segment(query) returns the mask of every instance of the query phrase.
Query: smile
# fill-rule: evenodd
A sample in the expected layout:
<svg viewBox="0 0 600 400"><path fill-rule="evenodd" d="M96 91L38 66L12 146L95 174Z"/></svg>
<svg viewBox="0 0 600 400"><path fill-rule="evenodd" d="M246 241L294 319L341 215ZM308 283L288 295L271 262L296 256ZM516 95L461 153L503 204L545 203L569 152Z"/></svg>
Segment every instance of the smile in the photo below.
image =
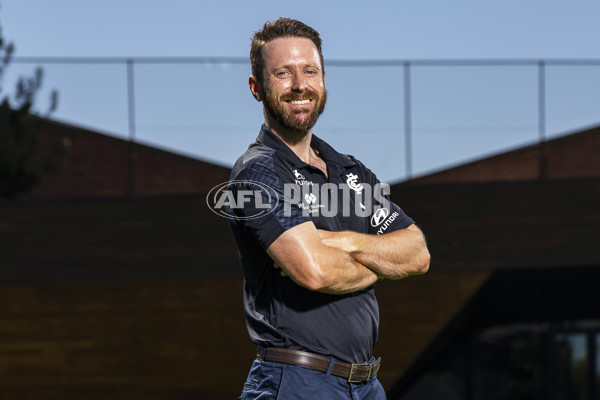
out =
<svg viewBox="0 0 600 400"><path fill-rule="evenodd" d="M306 100L292 100L287 102L293 105L303 105L308 104L312 101L308 99L304 99Z"/></svg>

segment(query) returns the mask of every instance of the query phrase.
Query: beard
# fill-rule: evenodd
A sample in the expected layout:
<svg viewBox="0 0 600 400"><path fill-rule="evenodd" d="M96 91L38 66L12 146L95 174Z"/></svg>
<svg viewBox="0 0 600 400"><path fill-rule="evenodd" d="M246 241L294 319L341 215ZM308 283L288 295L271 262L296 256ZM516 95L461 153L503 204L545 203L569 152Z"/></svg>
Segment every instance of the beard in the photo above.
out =
<svg viewBox="0 0 600 400"><path fill-rule="evenodd" d="M263 103L265 112L285 129L296 134L304 134L313 127L324 110L327 98L327 92L324 88L320 93L312 90L309 90L301 94L290 93L277 98L270 89L269 87L265 87L263 95L264 100ZM291 112L285 107L285 103L294 100L304 100L309 98L315 104L308 118L303 118L305 113L297 113Z"/></svg>

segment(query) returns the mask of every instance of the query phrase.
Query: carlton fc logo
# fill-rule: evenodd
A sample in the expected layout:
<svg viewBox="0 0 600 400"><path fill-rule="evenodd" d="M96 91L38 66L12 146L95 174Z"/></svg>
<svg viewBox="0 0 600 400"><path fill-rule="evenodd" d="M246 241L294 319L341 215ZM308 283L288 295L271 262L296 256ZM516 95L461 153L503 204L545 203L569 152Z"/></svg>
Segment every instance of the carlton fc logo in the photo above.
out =
<svg viewBox="0 0 600 400"><path fill-rule="evenodd" d="M358 183L357 184L358 178L358 176L352 173L346 175L348 179L347 178L347 183L351 189L360 194L363 189L363 188L362 184Z"/></svg>

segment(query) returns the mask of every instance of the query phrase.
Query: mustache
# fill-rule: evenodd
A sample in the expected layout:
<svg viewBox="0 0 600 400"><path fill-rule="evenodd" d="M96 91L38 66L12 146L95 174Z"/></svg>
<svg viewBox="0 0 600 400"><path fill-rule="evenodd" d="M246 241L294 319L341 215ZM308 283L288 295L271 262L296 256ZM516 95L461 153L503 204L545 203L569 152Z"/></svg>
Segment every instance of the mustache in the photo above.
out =
<svg viewBox="0 0 600 400"><path fill-rule="evenodd" d="M311 100L315 100L319 99L319 95L317 93L310 91L312 92L307 92L300 94L288 94L281 96L281 101L286 101L284 102L292 101Z"/></svg>

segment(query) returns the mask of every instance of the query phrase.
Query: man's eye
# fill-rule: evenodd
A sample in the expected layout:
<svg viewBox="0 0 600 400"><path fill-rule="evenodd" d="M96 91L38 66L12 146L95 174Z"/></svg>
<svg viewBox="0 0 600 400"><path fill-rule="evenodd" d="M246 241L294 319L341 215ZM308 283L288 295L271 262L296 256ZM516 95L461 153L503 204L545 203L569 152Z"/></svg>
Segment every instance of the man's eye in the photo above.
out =
<svg viewBox="0 0 600 400"><path fill-rule="evenodd" d="M277 73L276 72L276 76L281 77L283 77L289 74L288 73L287 71L281 71Z"/></svg>

